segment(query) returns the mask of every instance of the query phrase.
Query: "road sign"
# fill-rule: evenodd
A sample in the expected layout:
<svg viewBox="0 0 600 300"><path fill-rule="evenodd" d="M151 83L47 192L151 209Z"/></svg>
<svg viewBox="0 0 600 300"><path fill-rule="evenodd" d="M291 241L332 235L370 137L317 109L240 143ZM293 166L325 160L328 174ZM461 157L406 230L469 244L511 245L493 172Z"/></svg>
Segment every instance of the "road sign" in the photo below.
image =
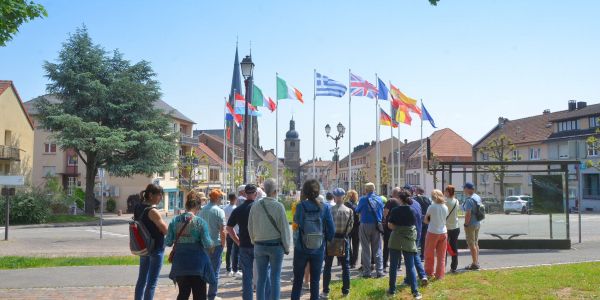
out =
<svg viewBox="0 0 600 300"><path fill-rule="evenodd" d="M15 188L2 188L0 194L3 196L14 196L15 194Z"/></svg>
<svg viewBox="0 0 600 300"><path fill-rule="evenodd" d="M0 176L0 185L13 186L23 186L25 181L24 180L24 176Z"/></svg>

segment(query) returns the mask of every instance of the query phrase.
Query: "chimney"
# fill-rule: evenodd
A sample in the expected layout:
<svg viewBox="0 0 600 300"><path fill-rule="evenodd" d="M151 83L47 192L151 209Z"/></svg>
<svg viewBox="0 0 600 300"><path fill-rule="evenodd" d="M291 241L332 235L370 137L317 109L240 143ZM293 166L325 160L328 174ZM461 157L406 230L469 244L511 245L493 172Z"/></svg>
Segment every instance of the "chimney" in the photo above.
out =
<svg viewBox="0 0 600 300"><path fill-rule="evenodd" d="M577 110L583 109L583 108L587 107L587 102L582 101L578 101L580 102L577 102Z"/></svg>
<svg viewBox="0 0 600 300"><path fill-rule="evenodd" d="M500 127L501 128L503 127L506 121L508 121L508 119L503 117L499 117L498 120L498 124Z"/></svg>
<svg viewBox="0 0 600 300"><path fill-rule="evenodd" d="M568 111L572 111L576 110L577 107L576 100L569 100L568 103Z"/></svg>
<svg viewBox="0 0 600 300"><path fill-rule="evenodd" d="M546 109L543 111L543 115L551 114L549 113L551 112L550 109Z"/></svg>
<svg viewBox="0 0 600 300"><path fill-rule="evenodd" d="M408 143L407 139L404 139L404 144L406 145Z"/></svg>

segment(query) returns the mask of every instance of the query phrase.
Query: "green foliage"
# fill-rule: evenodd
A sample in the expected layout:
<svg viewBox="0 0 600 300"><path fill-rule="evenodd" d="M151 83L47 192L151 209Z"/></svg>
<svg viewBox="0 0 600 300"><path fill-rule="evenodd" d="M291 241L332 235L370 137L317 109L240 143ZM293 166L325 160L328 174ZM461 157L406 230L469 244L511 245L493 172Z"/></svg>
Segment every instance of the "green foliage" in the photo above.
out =
<svg viewBox="0 0 600 300"><path fill-rule="evenodd" d="M0 3L0 47L5 46L6 42L10 41L17 32L19 27L24 23L39 17L47 17L47 12L43 6L32 1L28 2L25 0L2 0Z"/></svg>
<svg viewBox="0 0 600 300"><path fill-rule="evenodd" d="M45 223L48 219L51 213L51 209L52 197L42 191L29 191L18 191L15 196L10 197L10 224L34 224ZM6 197L0 197L0 223L5 224L5 211Z"/></svg>
<svg viewBox="0 0 600 300"><path fill-rule="evenodd" d="M80 188L76 188L73 192L73 193L72 197L74 201L79 209L83 209L84 207L85 195L85 191L84 191Z"/></svg>
<svg viewBox="0 0 600 300"><path fill-rule="evenodd" d="M599 134L600 136L600 128L598 128L594 131L596 135L591 136L586 139L587 149L588 147L588 153L590 153L590 150L595 152L598 153L600 152L600 145L598 137ZM600 169L600 161L596 162L588 158L585 162L586 167L593 167L597 169ZM598 118L596 122L600 122L600 118Z"/></svg>
<svg viewBox="0 0 600 300"><path fill-rule="evenodd" d="M284 193L288 193L297 190L296 180L296 176L295 172L288 168L285 168L283 174L283 185L282 189Z"/></svg>
<svg viewBox="0 0 600 300"><path fill-rule="evenodd" d="M106 203L106 210L109 212L114 212L116 209L116 202L114 198L110 197L109 197Z"/></svg>
<svg viewBox="0 0 600 300"><path fill-rule="evenodd" d="M234 164L233 170L233 174L234 184L235 188L236 188L242 184L243 184L243 169L244 161L242 160L236 160Z"/></svg>
<svg viewBox="0 0 600 300"><path fill-rule="evenodd" d="M55 214L57 215L52 215L48 218L47 223L63 223L84 222L90 222L99 220L99 218L85 215L59 214Z"/></svg>
<svg viewBox="0 0 600 300"><path fill-rule="evenodd" d="M430 4L434 6L438 6L437 5L440 0L429 0Z"/></svg>
<svg viewBox="0 0 600 300"><path fill-rule="evenodd" d="M512 154L516 147L510 138L503 134L488 141L479 151L480 153L484 153L488 155L490 161L510 161L512 158ZM495 179L500 184L500 193L501 203L504 203L504 185L505 173L507 169L506 165L498 166L500 165L492 165L484 168L484 170L492 173ZM521 156L516 159L520 160Z"/></svg>
<svg viewBox="0 0 600 300"><path fill-rule="evenodd" d="M110 57L101 46L93 43L85 27L76 30L63 45L56 63L45 62L44 67L49 82L46 90L61 100L57 103L51 103L44 97L37 104L41 123L44 128L53 132L52 137L62 149L72 148L86 166L86 213L93 214L94 202L93 187L98 168L102 167L115 176L124 177L140 174L164 173L172 169L176 159L176 142L177 134L172 131L169 118L166 113L155 106L160 97L159 83L154 79L156 75L148 62L142 61L134 64L124 59L121 53L115 50Z"/></svg>
<svg viewBox="0 0 600 300"><path fill-rule="evenodd" d="M71 266L87 266L110 265L139 265L139 257L131 255L132 256L118 256L96 257L35 257L13 256L4 256L0 261L0 269L12 269L56 267Z"/></svg>

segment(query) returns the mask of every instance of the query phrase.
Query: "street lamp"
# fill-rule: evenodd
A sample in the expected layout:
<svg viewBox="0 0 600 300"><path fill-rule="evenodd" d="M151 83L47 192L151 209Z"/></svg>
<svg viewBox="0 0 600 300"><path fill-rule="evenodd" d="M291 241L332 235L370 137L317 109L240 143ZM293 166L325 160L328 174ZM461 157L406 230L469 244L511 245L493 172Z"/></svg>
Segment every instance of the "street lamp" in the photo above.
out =
<svg viewBox="0 0 600 300"><path fill-rule="evenodd" d="M331 127L328 123L325 127L326 136L330 138L335 141L335 148L331 150L334 154L333 158L336 163L336 186L339 187L338 166L339 162L339 158L338 151L339 151L338 142L343 136L345 132L345 128L340 122L337 126L338 136L334 137L330 135L331 131Z"/></svg>
<svg viewBox="0 0 600 300"><path fill-rule="evenodd" d="M252 98L251 91L252 93L253 79L253 75L254 63L249 55L244 58L240 64L243 77L245 78L245 85L246 91L245 100L246 104L244 110L244 152L243 179L243 183L246 184L247 182L248 152L248 103L250 103Z"/></svg>

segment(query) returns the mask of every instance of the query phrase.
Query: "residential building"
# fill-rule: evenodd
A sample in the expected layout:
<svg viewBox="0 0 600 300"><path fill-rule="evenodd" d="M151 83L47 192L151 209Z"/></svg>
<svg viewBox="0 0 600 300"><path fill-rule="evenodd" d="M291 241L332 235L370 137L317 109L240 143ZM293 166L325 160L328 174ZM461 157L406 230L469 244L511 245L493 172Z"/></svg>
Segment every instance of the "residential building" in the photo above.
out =
<svg viewBox="0 0 600 300"><path fill-rule="evenodd" d="M45 185L48 176L58 176L67 195L71 195L77 187L85 190L85 165L79 161L78 155L71 149L60 149L52 138L51 133L41 127L37 119L38 112L35 104L43 97L51 103L57 103L61 100L53 95L45 95L32 99L24 104L34 123L34 158L35 164L33 168L32 181L35 186ZM172 170L163 174L154 174L153 176L137 175L125 178L108 175L105 179L104 196L116 200L116 210L128 211L128 198L138 195L149 183L157 183L166 191L163 200L158 207L167 211L172 211L177 208L183 208L184 191L180 189L180 176L176 162ZM192 138L192 127L195 123L189 118L162 100L158 100L154 105L170 116L172 121L171 125L174 132L180 133L178 140L178 154L183 155L191 153L192 149L199 145L198 141ZM97 200L101 198L99 183L101 179L97 178L96 191Z"/></svg>
<svg viewBox="0 0 600 300"><path fill-rule="evenodd" d="M3 115L0 119L0 175L24 175L26 183L31 183L31 173L33 165L33 153L34 133L33 122L29 117L18 93L12 81L0 80L0 111Z"/></svg>
<svg viewBox="0 0 600 300"><path fill-rule="evenodd" d="M436 172L428 171L428 167L432 167L438 162L468 162L473 160L471 144L451 129L445 128L434 132L428 137L429 141L431 154L430 165L428 166L427 159L427 139L424 139L409 156L406 165L406 174L405 172L406 183L414 186L423 188L428 196L434 188L440 189L446 185L451 184L455 186L457 191L462 191L462 187L465 182L473 181L471 173L454 174L450 179L448 172L442 176L441 172ZM473 168L456 166L454 167L468 171Z"/></svg>
<svg viewBox="0 0 600 300"><path fill-rule="evenodd" d="M335 175L334 173L330 173L326 172L331 168L332 161L324 161L319 158L314 161L314 176L313 173L313 163L312 159L304 163L300 167L300 182L304 182L310 179L315 179L319 181L323 190L328 190L328 191L332 189L329 179L329 175ZM335 168L333 171L335 172Z"/></svg>

